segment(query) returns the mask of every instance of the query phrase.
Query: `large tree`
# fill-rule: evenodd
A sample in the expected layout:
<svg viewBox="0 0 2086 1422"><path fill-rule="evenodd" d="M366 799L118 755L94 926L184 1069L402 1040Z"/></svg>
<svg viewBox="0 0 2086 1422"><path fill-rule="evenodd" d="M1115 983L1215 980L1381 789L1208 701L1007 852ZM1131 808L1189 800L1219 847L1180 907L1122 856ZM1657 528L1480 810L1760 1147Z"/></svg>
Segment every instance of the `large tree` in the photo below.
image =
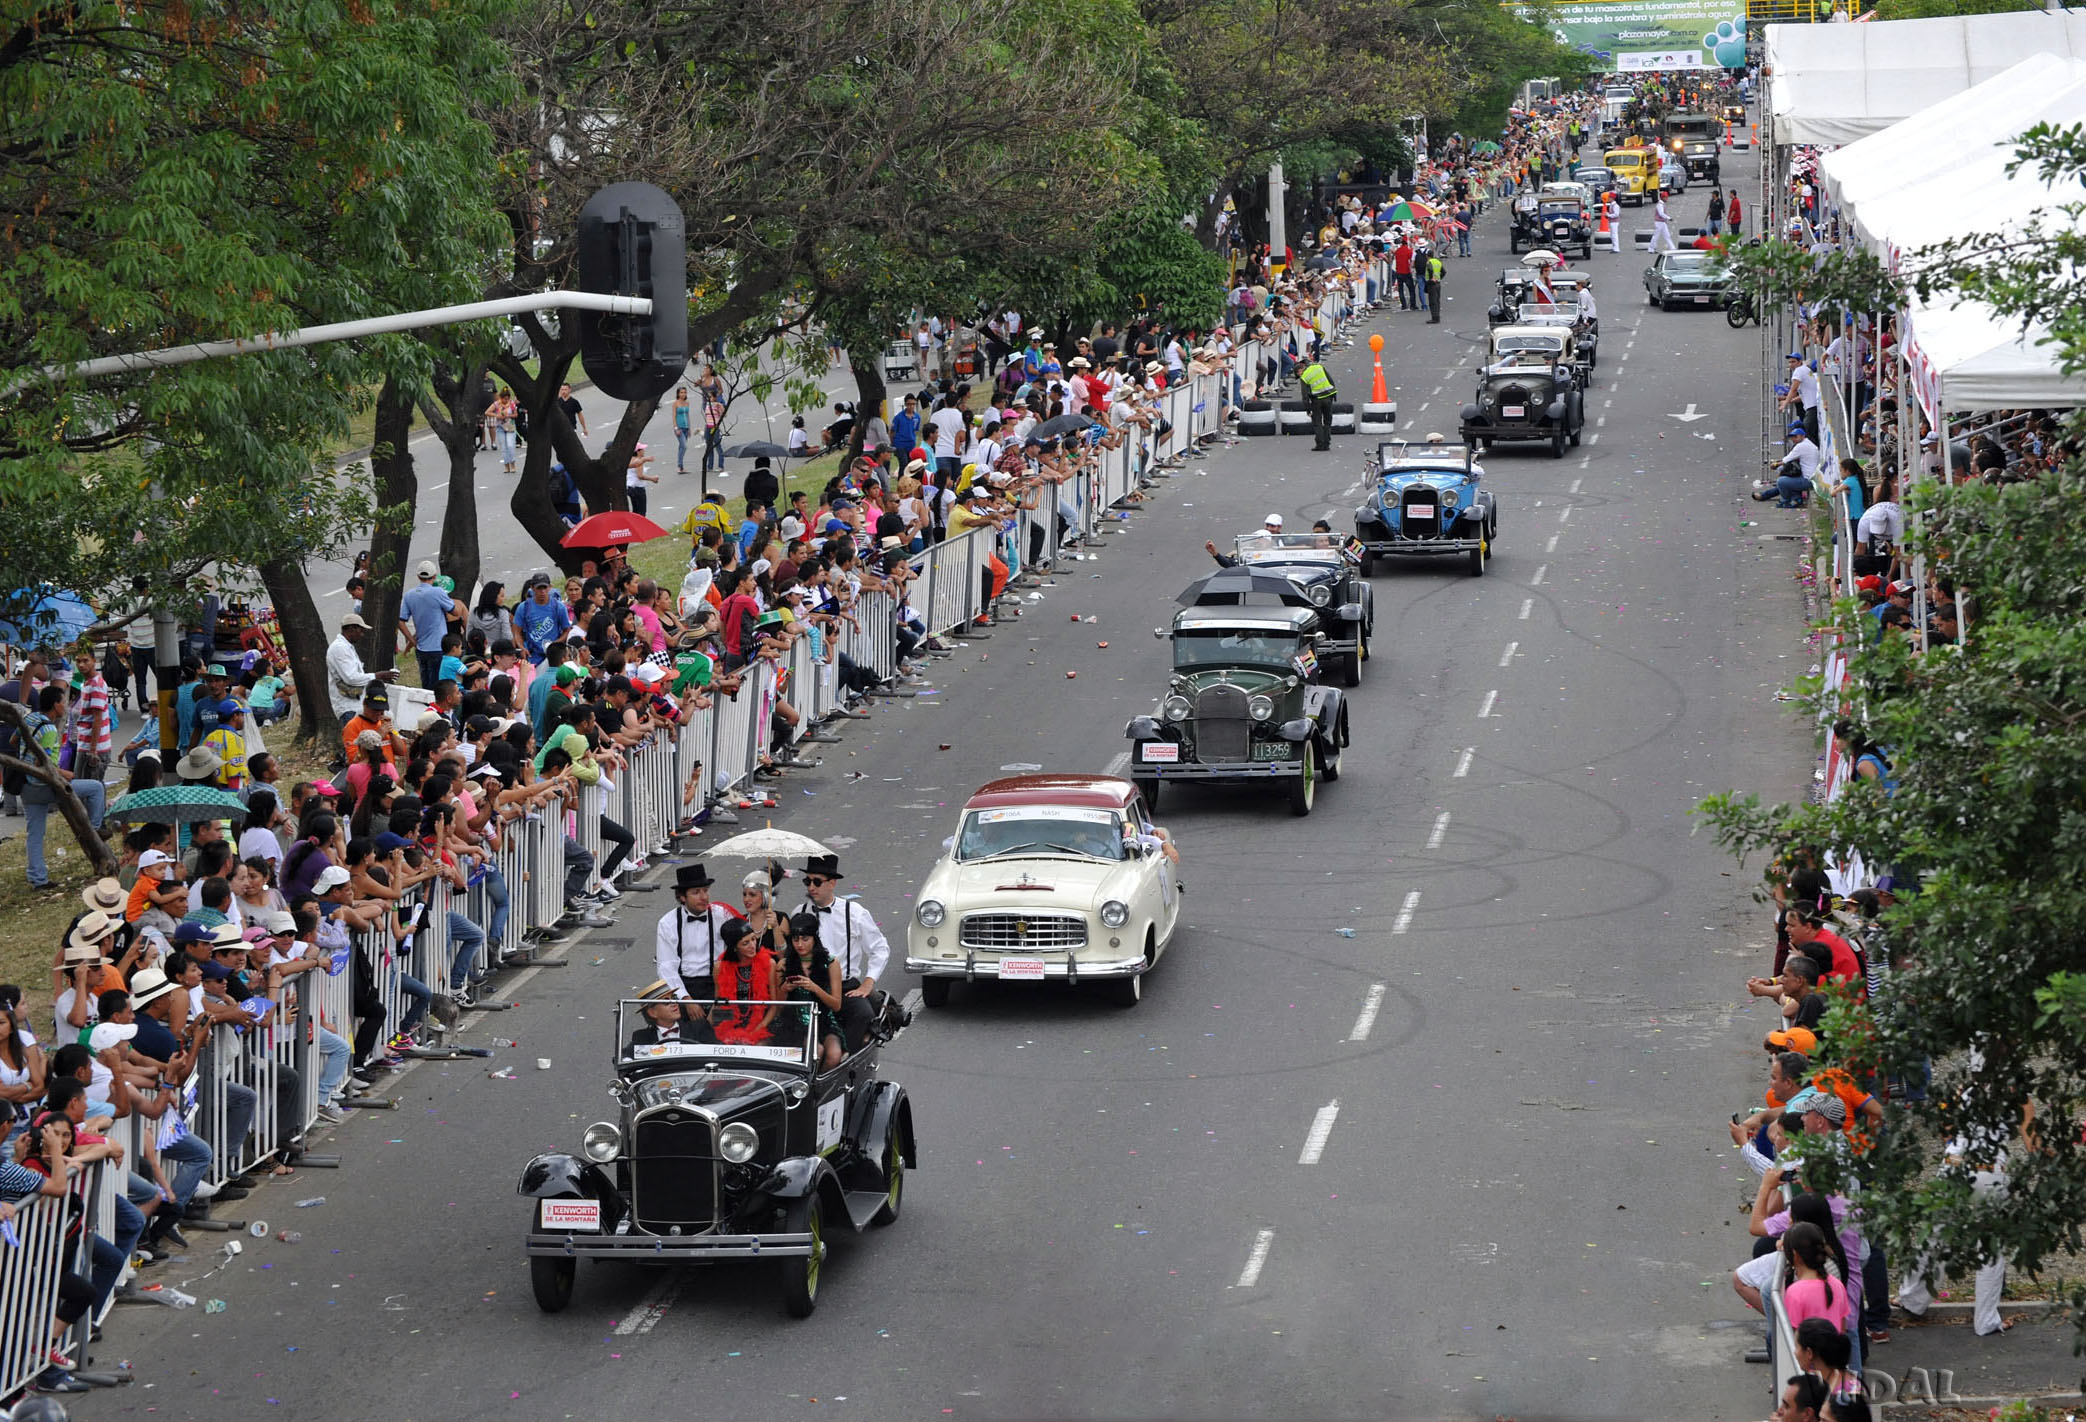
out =
<svg viewBox="0 0 2086 1422"><path fill-rule="evenodd" d="M33 531L70 584L90 594L126 587L135 570L162 578L157 595L177 599L176 573L213 561L228 588L258 578L282 619L309 733L331 722L323 671L324 632L302 576L302 562L337 545L368 501L337 486L326 451L343 443L356 392L390 372L412 374L421 360L405 339L243 357L104 379L44 381L36 370L98 355L240 336L453 301L482 287L485 256L498 232L484 198L494 169L491 145L469 109L488 103L502 72L489 27L503 0L360 0L352 6L239 11L180 0L0 0L0 294L0 388L21 386L0 411L0 522Z"/></svg>
<svg viewBox="0 0 2086 1422"><path fill-rule="evenodd" d="M571 274L574 214L603 182L638 172L675 194L686 216L691 290L690 346L698 351L731 332L757 342L774 330L759 323L784 292L808 299L849 285L845 265L862 251L983 252L995 240L1052 244L1091 214L1068 185L1075 174L1104 187L1136 156L1110 142L1109 126L1139 60L1137 16L1124 0L898 0L875 6L832 0L777 7L739 0L538 0L507 29L521 98L487 115L504 149L516 155L505 199L512 237L511 267L496 289L523 293L566 285ZM553 457L570 470L591 508L623 506L623 469L654 404L632 404L602 451L586 450L554 406L556 386L574 370L573 324L525 320L538 368L504 355L494 365L529 410L532 437L512 508L549 558L570 564L546 483Z"/></svg>

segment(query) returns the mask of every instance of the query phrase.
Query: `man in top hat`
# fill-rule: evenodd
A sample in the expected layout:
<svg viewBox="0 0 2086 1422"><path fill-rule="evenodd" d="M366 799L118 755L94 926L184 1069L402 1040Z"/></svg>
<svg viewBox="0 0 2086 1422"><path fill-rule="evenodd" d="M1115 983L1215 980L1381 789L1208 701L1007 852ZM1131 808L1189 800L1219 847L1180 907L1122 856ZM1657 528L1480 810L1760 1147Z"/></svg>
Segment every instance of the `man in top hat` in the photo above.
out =
<svg viewBox="0 0 2086 1422"><path fill-rule="evenodd" d="M677 871L675 889L676 906L659 920L655 940L655 962L660 979L672 988L677 997L708 1001L715 998L715 963L723 944L722 927L742 915L728 905L711 903L709 891L714 882L703 863L681 865Z"/></svg>
<svg viewBox="0 0 2086 1422"><path fill-rule="evenodd" d="M890 952L888 941L868 910L855 900L838 898L837 887L842 878L836 855L809 856L802 873L810 902L803 911L819 917L819 942L841 966L843 994L839 1016L848 1051L860 1047L869 1035L873 1014L869 998L885 970Z"/></svg>

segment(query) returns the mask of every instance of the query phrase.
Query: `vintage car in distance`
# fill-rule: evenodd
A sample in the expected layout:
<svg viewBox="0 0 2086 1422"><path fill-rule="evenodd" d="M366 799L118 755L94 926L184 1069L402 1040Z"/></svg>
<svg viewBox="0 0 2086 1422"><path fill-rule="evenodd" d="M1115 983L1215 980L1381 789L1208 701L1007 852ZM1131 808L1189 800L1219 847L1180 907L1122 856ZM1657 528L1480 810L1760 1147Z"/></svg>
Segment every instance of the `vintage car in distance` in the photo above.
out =
<svg viewBox="0 0 2086 1422"><path fill-rule="evenodd" d="M1573 180L1585 186L1589 192L1590 199L1597 207L1604 203L1607 194L1617 190L1616 176L1608 169L1600 165L1577 168L1572 174Z"/></svg>
<svg viewBox="0 0 2086 1422"><path fill-rule="evenodd" d="M1516 363L1483 367L1474 400L1461 408L1460 438L1477 456L1498 442L1548 442L1554 457L1561 458L1567 445L1579 444L1584 422L1583 403L1577 371L1569 364L1537 365Z"/></svg>
<svg viewBox="0 0 2086 1422"><path fill-rule="evenodd" d="M1480 373L1489 368L1514 365L1529 366L1558 365L1570 368L1580 389L1584 389L1591 379L1591 362L1579 342L1573 313L1554 304L1546 307L1525 306L1520 309L1526 320L1491 328L1488 334L1488 352L1479 367Z"/></svg>
<svg viewBox="0 0 2086 1422"><path fill-rule="evenodd" d="M1336 781L1349 732L1343 692L1318 683L1318 614L1303 608L1187 607L1156 635L1172 640L1173 666L1167 689L1152 714L1131 719L1125 731L1132 744L1129 774L1149 808L1156 809L1162 783L1184 781L1261 785L1285 783L1292 814L1309 815L1320 779Z"/></svg>
<svg viewBox="0 0 2086 1422"><path fill-rule="evenodd" d="M1689 177L1715 184L1720 183L1720 157L1718 143L1723 124L1716 116L1703 112L1675 112L1667 114L1662 124L1663 143L1672 158L1683 165Z"/></svg>
<svg viewBox="0 0 2086 1422"><path fill-rule="evenodd" d="M1167 837L1153 826L1140 791L1129 781L1100 775L1029 774L995 780L978 789L965 804L955 835L920 889L908 933L906 967L922 976L922 1000L929 1008L946 1006L954 983L979 981L1092 983L1125 1007L1140 1001L1143 979L1166 950L1178 925L1182 887Z"/></svg>
<svg viewBox="0 0 2086 1422"><path fill-rule="evenodd" d="M1287 578L1294 593L1285 593L1271 583L1261 588L1216 574L1199 580L1178 598L1182 605L1246 605L1272 592L1280 601L1317 610L1320 619L1317 655L1322 675L1338 674L1346 686L1359 687L1374 621L1373 591L1360 571L1360 549L1344 536L1320 532L1280 534L1258 531L1235 537L1231 568Z"/></svg>
<svg viewBox="0 0 2086 1422"><path fill-rule="evenodd" d="M815 1310L831 1236L893 1223L902 1207L905 1171L917 1163L911 1107L903 1086L878 1078L879 1049L905 1027L904 1009L883 998L870 1038L824 1070L815 1015L803 1002L689 1002L657 983L643 997L618 1003L611 1092L619 1114L584 1129L579 1152L538 1154L522 1172L518 1192L531 1200L531 1224L524 1240L535 1301L544 1312L559 1312L571 1301L581 1258L657 1266L766 1257L778 1265L786 1311L801 1318Z"/></svg>
<svg viewBox="0 0 2086 1422"><path fill-rule="evenodd" d="M1642 275L1649 304L1668 311L1675 306L1721 310L1731 299L1729 271L1715 252L1685 249L1657 254Z"/></svg>
<svg viewBox="0 0 2086 1422"><path fill-rule="evenodd" d="M1629 205L1642 205L1657 193L1660 158L1658 150L1645 146L1626 146L1606 151L1602 162L1614 176L1620 201Z"/></svg>
<svg viewBox="0 0 2086 1422"><path fill-rule="evenodd" d="M1518 253L1525 248L1551 247L1559 250L1576 249L1585 257L1591 258L1593 247L1593 226L1592 215L1582 188L1572 185L1547 185L1538 195L1534 212L1515 211L1510 232L1510 251ZM1575 189L1570 192L1552 191L1565 186Z"/></svg>
<svg viewBox="0 0 2086 1422"><path fill-rule="evenodd" d="M1367 503L1355 511L1356 533L1362 544L1362 572L1367 575L1375 559L1407 556L1434 557L1465 554L1471 576L1483 576L1497 532L1497 512L1493 495L1480 487L1483 472L1466 446L1435 443L1380 442L1371 466L1373 488Z"/></svg>

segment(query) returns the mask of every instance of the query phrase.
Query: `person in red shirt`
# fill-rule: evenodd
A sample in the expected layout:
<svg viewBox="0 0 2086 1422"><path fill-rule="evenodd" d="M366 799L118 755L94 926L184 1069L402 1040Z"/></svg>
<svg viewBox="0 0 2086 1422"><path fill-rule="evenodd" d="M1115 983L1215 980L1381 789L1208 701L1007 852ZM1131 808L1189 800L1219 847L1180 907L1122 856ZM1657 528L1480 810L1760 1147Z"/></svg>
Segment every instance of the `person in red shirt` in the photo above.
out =
<svg viewBox="0 0 2086 1422"><path fill-rule="evenodd" d="M1392 253L1392 260L1401 310L1415 309L1417 305L1417 293L1413 271L1413 250L1407 238L1402 233Z"/></svg>
<svg viewBox="0 0 2086 1422"><path fill-rule="evenodd" d="M1852 983L1858 997L1866 997L1866 976L1859 956L1845 939L1822 926L1822 917L1814 912L1798 910L1789 914L1788 929L1792 952L1802 954L1818 962L1823 970L1820 983L1837 979Z"/></svg>

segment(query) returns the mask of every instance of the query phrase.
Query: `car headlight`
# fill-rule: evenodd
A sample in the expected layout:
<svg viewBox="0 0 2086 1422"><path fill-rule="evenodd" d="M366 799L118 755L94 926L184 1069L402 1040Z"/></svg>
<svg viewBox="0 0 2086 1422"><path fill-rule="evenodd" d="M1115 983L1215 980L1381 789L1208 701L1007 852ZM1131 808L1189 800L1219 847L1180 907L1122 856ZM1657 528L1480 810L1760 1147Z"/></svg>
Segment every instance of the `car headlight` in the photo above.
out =
<svg viewBox="0 0 2086 1422"><path fill-rule="evenodd" d="M1103 924L1112 929L1121 928L1127 923L1129 912L1127 905L1119 901L1110 900L1104 903L1100 908L1099 915Z"/></svg>
<svg viewBox="0 0 2086 1422"><path fill-rule="evenodd" d="M609 1122L599 1122L586 1127L582 1137L582 1151L589 1160L598 1163L604 1163L614 1160L620 1152L622 1141L620 1129L616 1124Z"/></svg>
<svg viewBox="0 0 2086 1422"><path fill-rule="evenodd" d="M1313 585L1307 592L1307 598L1314 606L1323 607L1329 603L1331 595L1331 588L1324 583Z"/></svg>
<svg viewBox="0 0 2086 1422"><path fill-rule="evenodd" d="M917 919L922 926L929 928L939 927L945 920L946 916L945 906L939 901L929 899L920 901L916 911Z"/></svg>
<svg viewBox="0 0 2086 1422"><path fill-rule="evenodd" d="M1177 695L1171 695L1166 698L1162 706L1162 713L1167 720L1177 722L1184 721L1189 718L1192 708L1187 698Z"/></svg>
<svg viewBox="0 0 2086 1422"><path fill-rule="evenodd" d="M725 1161L732 1164L743 1164L751 1160L757 1152L759 1140L756 1130L744 1122L732 1122L722 1128L719 1134L719 1150Z"/></svg>
<svg viewBox="0 0 2086 1422"><path fill-rule="evenodd" d="M1254 721L1263 722L1271 718L1275 710L1273 700L1263 694L1250 697L1248 704L1249 714Z"/></svg>

